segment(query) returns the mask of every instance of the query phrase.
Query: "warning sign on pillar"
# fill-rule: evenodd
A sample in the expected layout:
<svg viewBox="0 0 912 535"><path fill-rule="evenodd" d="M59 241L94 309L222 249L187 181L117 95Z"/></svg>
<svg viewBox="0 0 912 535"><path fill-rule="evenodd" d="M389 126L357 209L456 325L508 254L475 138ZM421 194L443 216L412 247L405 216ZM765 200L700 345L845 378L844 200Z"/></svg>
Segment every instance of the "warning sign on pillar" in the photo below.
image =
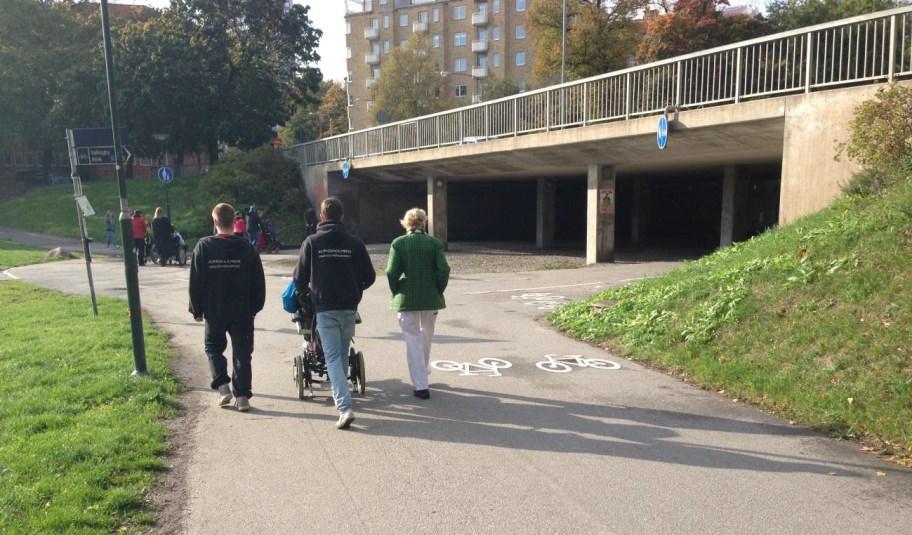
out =
<svg viewBox="0 0 912 535"><path fill-rule="evenodd" d="M613 215L615 208L614 204L615 202L615 192L613 188L599 189L599 213L603 215Z"/></svg>

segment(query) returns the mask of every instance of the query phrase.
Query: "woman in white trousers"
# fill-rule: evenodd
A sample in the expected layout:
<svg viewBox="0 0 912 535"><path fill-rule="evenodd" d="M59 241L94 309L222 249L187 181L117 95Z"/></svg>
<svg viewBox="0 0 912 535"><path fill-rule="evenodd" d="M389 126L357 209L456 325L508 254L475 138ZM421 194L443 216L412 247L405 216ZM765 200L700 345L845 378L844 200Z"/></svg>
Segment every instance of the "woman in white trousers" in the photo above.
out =
<svg viewBox="0 0 912 535"><path fill-rule="evenodd" d="M438 311L445 308L444 292L447 285L450 271L441 242L426 234L427 213L419 207L408 210L401 221L406 233L392 242L386 272L392 296L391 309L397 312L401 329L405 338L407 359L415 396L421 399L429 399L428 370L431 348Z"/></svg>

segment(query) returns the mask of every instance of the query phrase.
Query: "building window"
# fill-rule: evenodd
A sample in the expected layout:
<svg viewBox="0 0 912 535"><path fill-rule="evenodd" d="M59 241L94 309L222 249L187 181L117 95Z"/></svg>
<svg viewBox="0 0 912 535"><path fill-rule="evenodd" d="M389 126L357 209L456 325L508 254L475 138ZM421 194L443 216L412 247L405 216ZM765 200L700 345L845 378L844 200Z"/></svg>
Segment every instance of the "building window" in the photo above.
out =
<svg viewBox="0 0 912 535"><path fill-rule="evenodd" d="M459 85L455 86L455 93L456 97L465 97L467 94L467 86L463 85Z"/></svg>
<svg viewBox="0 0 912 535"><path fill-rule="evenodd" d="M526 0L516 0L516 11L520 11L521 12L526 10Z"/></svg>
<svg viewBox="0 0 912 535"><path fill-rule="evenodd" d="M524 39L526 34L525 35L525 30L523 25L517 25L515 28L515 38L519 40Z"/></svg>
<svg viewBox="0 0 912 535"><path fill-rule="evenodd" d="M433 8L432 11L432 21L435 22L439 22L440 18L440 12L439 8Z"/></svg>
<svg viewBox="0 0 912 535"><path fill-rule="evenodd" d="M495 67L499 67L500 65L500 54L498 53L494 53L492 57L492 62Z"/></svg>
<svg viewBox="0 0 912 535"><path fill-rule="evenodd" d="M373 0L365 0L364 5L365 12L371 12L373 8Z"/></svg>
<svg viewBox="0 0 912 535"><path fill-rule="evenodd" d="M406 48L407 42L407 40L403 39L404 40L400 40L399 47L402 48Z"/></svg>
<svg viewBox="0 0 912 535"><path fill-rule="evenodd" d="M465 58L456 58L454 62L454 72L466 72L467 68L467 63Z"/></svg>
<svg viewBox="0 0 912 535"><path fill-rule="evenodd" d="M399 26L402 27L407 27L409 24L409 18L408 14L401 14L399 18Z"/></svg>
<svg viewBox="0 0 912 535"><path fill-rule="evenodd" d="M483 67L481 68L487 67L487 63L488 63L486 55L479 55L478 58L478 67Z"/></svg>
<svg viewBox="0 0 912 535"><path fill-rule="evenodd" d="M353 73L352 71L348 71L347 81L350 82L354 81L353 80Z"/></svg>
<svg viewBox="0 0 912 535"><path fill-rule="evenodd" d="M487 4L481 3L482 4L478 4L477 9L478 7L478 13L485 14L487 13Z"/></svg>
<svg viewBox="0 0 912 535"><path fill-rule="evenodd" d="M499 25L495 25L492 29L492 36L493 40L498 41L500 40L500 29Z"/></svg>
<svg viewBox="0 0 912 535"><path fill-rule="evenodd" d="M387 5L388 1L389 0L380 0L379 3L381 5Z"/></svg>
<svg viewBox="0 0 912 535"><path fill-rule="evenodd" d="M454 33L454 46L466 46L467 42L467 33L464 32Z"/></svg>
<svg viewBox="0 0 912 535"><path fill-rule="evenodd" d="M379 20L376 18L372 18L370 21L370 25L371 29L375 29L373 30L379 29Z"/></svg>
<svg viewBox="0 0 912 535"><path fill-rule="evenodd" d="M496 13L500 13L501 8L501 4L500 0L493 0L493 13L498 14Z"/></svg>
<svg viewBox="0 0 912 535"><path fill-rule="evenodd" d="M383 50L384 54L389 54L390 50L390 41L386 40L385 40L383 44Z"/></svg>
<svg viewBox="0 0 912 535"><path fill-rule="evenodd" d="M453 16L454 20L462 20L466 19L467 14L467 10L466 6L455 6L453 9Z"/></svg>
<svg viewBox="0 0 912 535"><path fill-rule="evenodd" d="M351 59L352 57L352 51L351 47L347 47L346 54L347 59Z"/></svg>
<svg viewBox="0 0 912 535"><path fill-rule="evenodd" d="M432 38L434 48L440 48L441 44L441 37L439 34L435 34Z"/></svg>
<svg viewBox="0 0 912 535"><path fill-rule="evenodd" d="M426 11L423 11L419 12L418 20L421 22L427 23L428 21L428 12Z"/></svg>
<svg viewBox="0 0 912 535"><path fill-rule="evenodd" d="M380 73L381 71L379 67L373 67L372 70L372 78L375 79L379 78L380 77Z"/></svg>
<svg viewBox="0 0 912 535"><path fill-rule="evenodd" d="M390 19L389 15L384 15L383 18L383 27L384 29L388 29L390 26Z"/></svg>
<svg viewBox="0 0 912 535"><path fill-rule="evenodd" d="M348 21L346 21L346 35L350 35L352 32L352 27L350 22Z"/></svg>
<svg viewBox="0 0 912 535"><path fill-rule="evenodd" d="M520 80L517 84L518 87L520 92L525 92L527 88L527 86L525 80Z"/></svg>
<svg viewBox="0 0 912 535"><path fill-rule="evenodd" d="M519 66L524 66L526 63L526 53L524 52L517 52L516 55L516 65Z"/></svg>

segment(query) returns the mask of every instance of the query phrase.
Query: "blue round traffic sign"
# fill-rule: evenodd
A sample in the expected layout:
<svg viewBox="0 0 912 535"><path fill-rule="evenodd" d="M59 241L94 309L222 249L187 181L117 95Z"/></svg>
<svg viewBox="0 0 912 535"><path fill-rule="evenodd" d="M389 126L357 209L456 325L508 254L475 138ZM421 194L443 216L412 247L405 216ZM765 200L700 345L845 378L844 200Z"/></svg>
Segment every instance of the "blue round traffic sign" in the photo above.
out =
<svg viewBox="0 0 912 535"><path fill-rule="evenodd" d="M657 127L657 145L660 150L664 150L667 146L668 138L669 126L667 117L663 115L659 119Z"/></svg>
<svg viewBox="0 0 912 535"><path fill-rule="evenodd" d="M169 184L173 182L174 176L173 170L169 167L164 167L159 168L158 173L158 177L161 183L165 184Z"/></svg>
<svg viewBox="0 0 912 535"><path fill-rule="evenodd" d="M350 174L351 169L351 165L349 161L347 160L343 162L342 167L342 171L343 179L348 179Z"/></svg>

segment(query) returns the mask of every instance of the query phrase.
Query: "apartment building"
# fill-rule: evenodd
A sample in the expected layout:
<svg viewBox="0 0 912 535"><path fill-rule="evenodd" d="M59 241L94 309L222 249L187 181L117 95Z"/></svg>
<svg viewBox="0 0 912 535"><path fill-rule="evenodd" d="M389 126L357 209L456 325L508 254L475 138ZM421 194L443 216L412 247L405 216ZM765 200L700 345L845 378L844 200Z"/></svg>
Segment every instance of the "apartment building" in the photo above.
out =
<svg viewBox="0 0 912 535"><path fill-rule="evenodd" d="M447 90L461 106L481 101L482 81L492 76L513 81L523 89L531 82L534 47L532 40L527 34L525 16L527 8L535 0L347 0L346 28L348 77L352 129L366 128L377 123L376 110L372 110L372 88L392 50L405 44L415 32L425 32L432 43L435 54L434 59L446 81Z"/></svg>

